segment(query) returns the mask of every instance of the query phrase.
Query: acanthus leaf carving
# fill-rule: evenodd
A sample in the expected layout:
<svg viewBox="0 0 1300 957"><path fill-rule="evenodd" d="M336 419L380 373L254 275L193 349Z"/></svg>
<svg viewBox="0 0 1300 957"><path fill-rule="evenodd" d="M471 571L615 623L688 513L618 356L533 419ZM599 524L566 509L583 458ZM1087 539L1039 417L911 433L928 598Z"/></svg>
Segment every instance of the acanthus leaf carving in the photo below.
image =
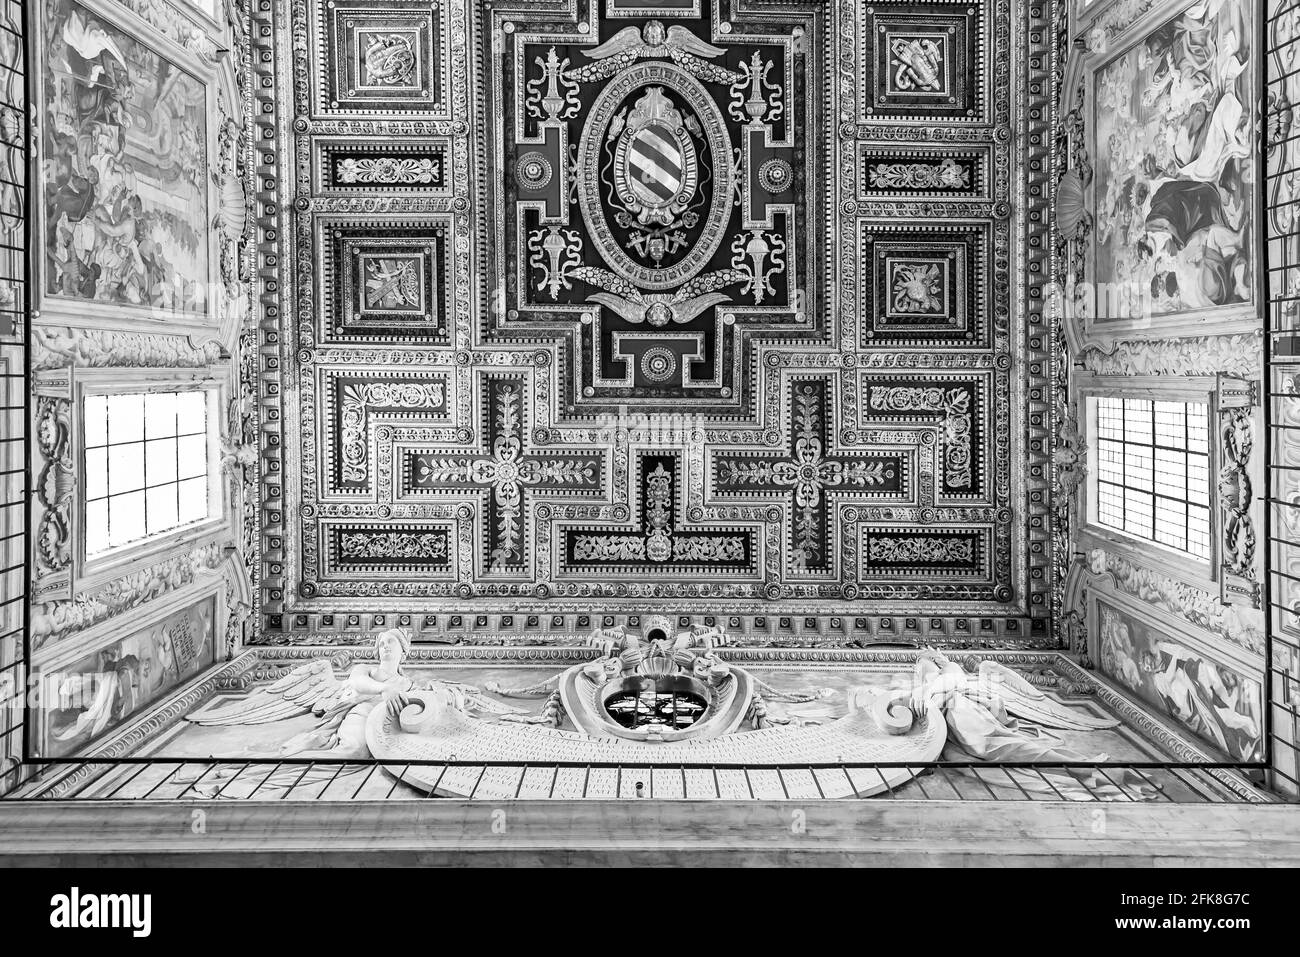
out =
<svg viewBox="0 0 1300 957"><path fill-rule="evenodd" d="M33 329L33 372L71 366L90 368L115 367L178 367L191 368L213 365L221 359L221 347L214 339L195 346L188 338L178 336L76 329L35 325Z"/></svg>
<svg viewBox="0 0 1300 957"><path fill-rule="evenodd" d="M1262 347L1260 333L1244 333L1232 335L1150 340L1123 340L1116 343L1114 349L1108 352L1094 346L1085 348L1079 353L1078 362L1088 371L1098 375L1213 375L1221 373L1248 378L1257 378L1261 375Z"/></svg>

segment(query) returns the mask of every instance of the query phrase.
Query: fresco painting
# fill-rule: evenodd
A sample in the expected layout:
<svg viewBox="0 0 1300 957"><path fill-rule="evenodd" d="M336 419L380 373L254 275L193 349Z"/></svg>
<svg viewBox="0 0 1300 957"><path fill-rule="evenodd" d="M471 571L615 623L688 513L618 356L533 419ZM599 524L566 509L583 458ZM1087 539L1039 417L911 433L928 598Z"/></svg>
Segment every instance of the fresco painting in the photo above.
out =
<svg viewBox="0 0 1300 957"><path fill-rule="evenodd" d="M1107 292L1107 305L1099 319L1156 316L1253 302L1256 248L1254 157L1255 129L1251 114L1253 75L1252 29L1244 0L1203 0L1170 19L1097 72L1095 79L1095 283Z"/></svg>
<svg viewBox="0 0 1300 957"><path fill-rule="evenodd" d="M1098 606L1101 670L1107 675L1235 759L1246 761L1258 760L1261 753L1261 684L1207 658L1200 652L1165 635L1121 609L1099 600Z"/></svg>
<svg viewBox="0 0 1300 957"><path fill-rule="evenodd" d="M213 664L215 599L210 598L170 615L155 624L79 658L67 666L40 673L37 685L40 695L38 712L42 717L44 756L56 757L74 753Z"/></svg>
<svg viewBox="0 0 1300 957"><path fill-rule="evenodd" d="M165 317L207 315L210 272L207 87L202 82L98 13L95 7L68 0L45 0L45 56L42 168L44 223L44 291L48 296Z"/></svg>

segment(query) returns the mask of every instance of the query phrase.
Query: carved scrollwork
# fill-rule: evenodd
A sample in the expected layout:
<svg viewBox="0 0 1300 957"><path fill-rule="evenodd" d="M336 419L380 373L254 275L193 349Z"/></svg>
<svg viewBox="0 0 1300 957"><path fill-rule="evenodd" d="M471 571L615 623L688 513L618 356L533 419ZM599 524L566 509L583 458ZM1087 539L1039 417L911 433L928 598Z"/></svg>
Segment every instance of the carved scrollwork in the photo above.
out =
<svg viewBox="0 0 1300 957"><path fill-rule="evenodd" d="M937 162L883 163L871 166L869 174L871 187L888 188L963 190L970 185L970 172L949 157Z"/></svg>
<svg viewBox="0 0 1300 957"><path fill-rule="evenodd" d="M356 559L375 558L439 559L448 556L448 542L445 534L433 533L393 533L379 534L346 533L341 536L340 552L344 557Z"/></svg>
<svg viewBox="0 0 1300 957"><path fill-rule="evenodd" d="M340 399L340 454L343 477L346 481L365 482L369 477L368 454L368 412L371 407L410 409L435 409L443 407L446 400L445 385L440 381L421 383L398 383L375 381L342 387Z"/></svg>
<svg viewBox="0 0 1300 957"><path fill-rule="evenodd" d="M70 523L74 492L76 487L71 436L71 400L41 395L37 402L35 435L37 450L43 463L36 484L36 497L42 509L35 536L37 566L43 573L58 572L68 568L71 562Z"/></svg>
<svg viewBox="0 0 1300 957"><path fill-rule="evenodd" d="M1254 524L1250 514L1252 500L1249 467L1254 440L1252 420L1248 409L1232 409L1222 415L1221 440L1222 465L1218 481L1219 503L1223 516L1223 565L1234 574L1252 581L1257 579L1255 564L1257 542Z"/></svg>
<svg viewBox="0 0 1300 957"><path fill-rule="evenodd" d="M872 538L868 550L868 557L870 561L898 564L919 564L945 562L969 564L974 560L975 542L969 538L955 538L914 537L910 538Z"/></svg>
<svg viewBox="0 0 1300 957"><path fill-rule="evenodd" d="M873 387L870 394L870 407L875 410L900 412L919 411L940 413L943 431L945 468L944 481L947 486L957 488L970 486L972 480L971 459L972 420L970 406L970 393L964 389L919 388L911 387Z"/></svg>

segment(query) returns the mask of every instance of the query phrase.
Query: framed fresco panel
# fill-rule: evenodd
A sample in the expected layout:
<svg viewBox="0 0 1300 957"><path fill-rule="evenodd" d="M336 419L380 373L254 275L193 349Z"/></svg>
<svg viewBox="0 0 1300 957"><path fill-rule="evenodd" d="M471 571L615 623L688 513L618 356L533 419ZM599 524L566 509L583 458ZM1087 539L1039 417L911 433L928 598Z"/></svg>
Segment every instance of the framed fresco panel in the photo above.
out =
<svg viewBox="0 0 1300 957"><path fill-rule="evenodd" d="M1187 731L1217 748L1235 761L1254 762L1261 760L1263 744L1262 660L1253 664L1237 651L1212 651L1208 643L1194 639L1184 628L1168 625L1103 589L1090 589L1090 633L1096 635L1094 652L1102 673Z"/></svg>
<svg viewBox="0 0 1300 957"><path fill-rule="evenodd" d="M36 262L37 320L43 323L83 327L144 329L189 334L221 325L217 233L212 224L218 201L212 171L216 155L217 71L210 63L170 41L122 6L102 0L42 0L36 47L42 122L38 154L40 191L33 244L41 247Z"/></svg>
<svg viewBox="0 0 1300 957"><path fill-rule="evenodd" d="M33 686L36 693L34 745L40 757L58 757L83 753L86 747L136 717L215 663L223 637L226 610L222 580L215 579L177 593L174 599L156 603L141 625L128 628L114 618L85 632L74 639L55 646L32 663Z"/></svg>
<svg viewBox="0 0 1300 957"><path fill-rule="evenodd" d="M1086 256L1088 340L1149 330L1165 335L1205 334L1258 324L1260 241L1255 151L1259 118L1255 115L1257 55L1251 0L1181 0L1162 4L1114 35L1097 24L1087 34L1089 52L1084 67L1088 103L1087 140L1093 171L1085 200L1093 221Z"/></svg>

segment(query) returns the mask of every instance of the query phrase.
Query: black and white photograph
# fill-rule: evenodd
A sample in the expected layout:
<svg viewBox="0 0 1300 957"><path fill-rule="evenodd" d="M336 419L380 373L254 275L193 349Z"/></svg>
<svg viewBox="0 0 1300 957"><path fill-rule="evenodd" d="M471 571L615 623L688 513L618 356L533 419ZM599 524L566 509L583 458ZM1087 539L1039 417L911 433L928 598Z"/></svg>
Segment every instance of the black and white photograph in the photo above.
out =
<svg viewBox="0 0 1300 957"><path fill-rule="evenodd" d="M969 867L1108 872L1084 893L1096 929L1254 930L1282 912L1229 874L1300 867L1300 4L1290 0L0 0L0 868L40 867L55 884L18 923L147 937L183 907L116 889L171 891L158 868L241 868L270 895L285 868L935 868L945 901L970 900ZM1202 878L1151 879L1154 869L1198 869Z"/></svg>

